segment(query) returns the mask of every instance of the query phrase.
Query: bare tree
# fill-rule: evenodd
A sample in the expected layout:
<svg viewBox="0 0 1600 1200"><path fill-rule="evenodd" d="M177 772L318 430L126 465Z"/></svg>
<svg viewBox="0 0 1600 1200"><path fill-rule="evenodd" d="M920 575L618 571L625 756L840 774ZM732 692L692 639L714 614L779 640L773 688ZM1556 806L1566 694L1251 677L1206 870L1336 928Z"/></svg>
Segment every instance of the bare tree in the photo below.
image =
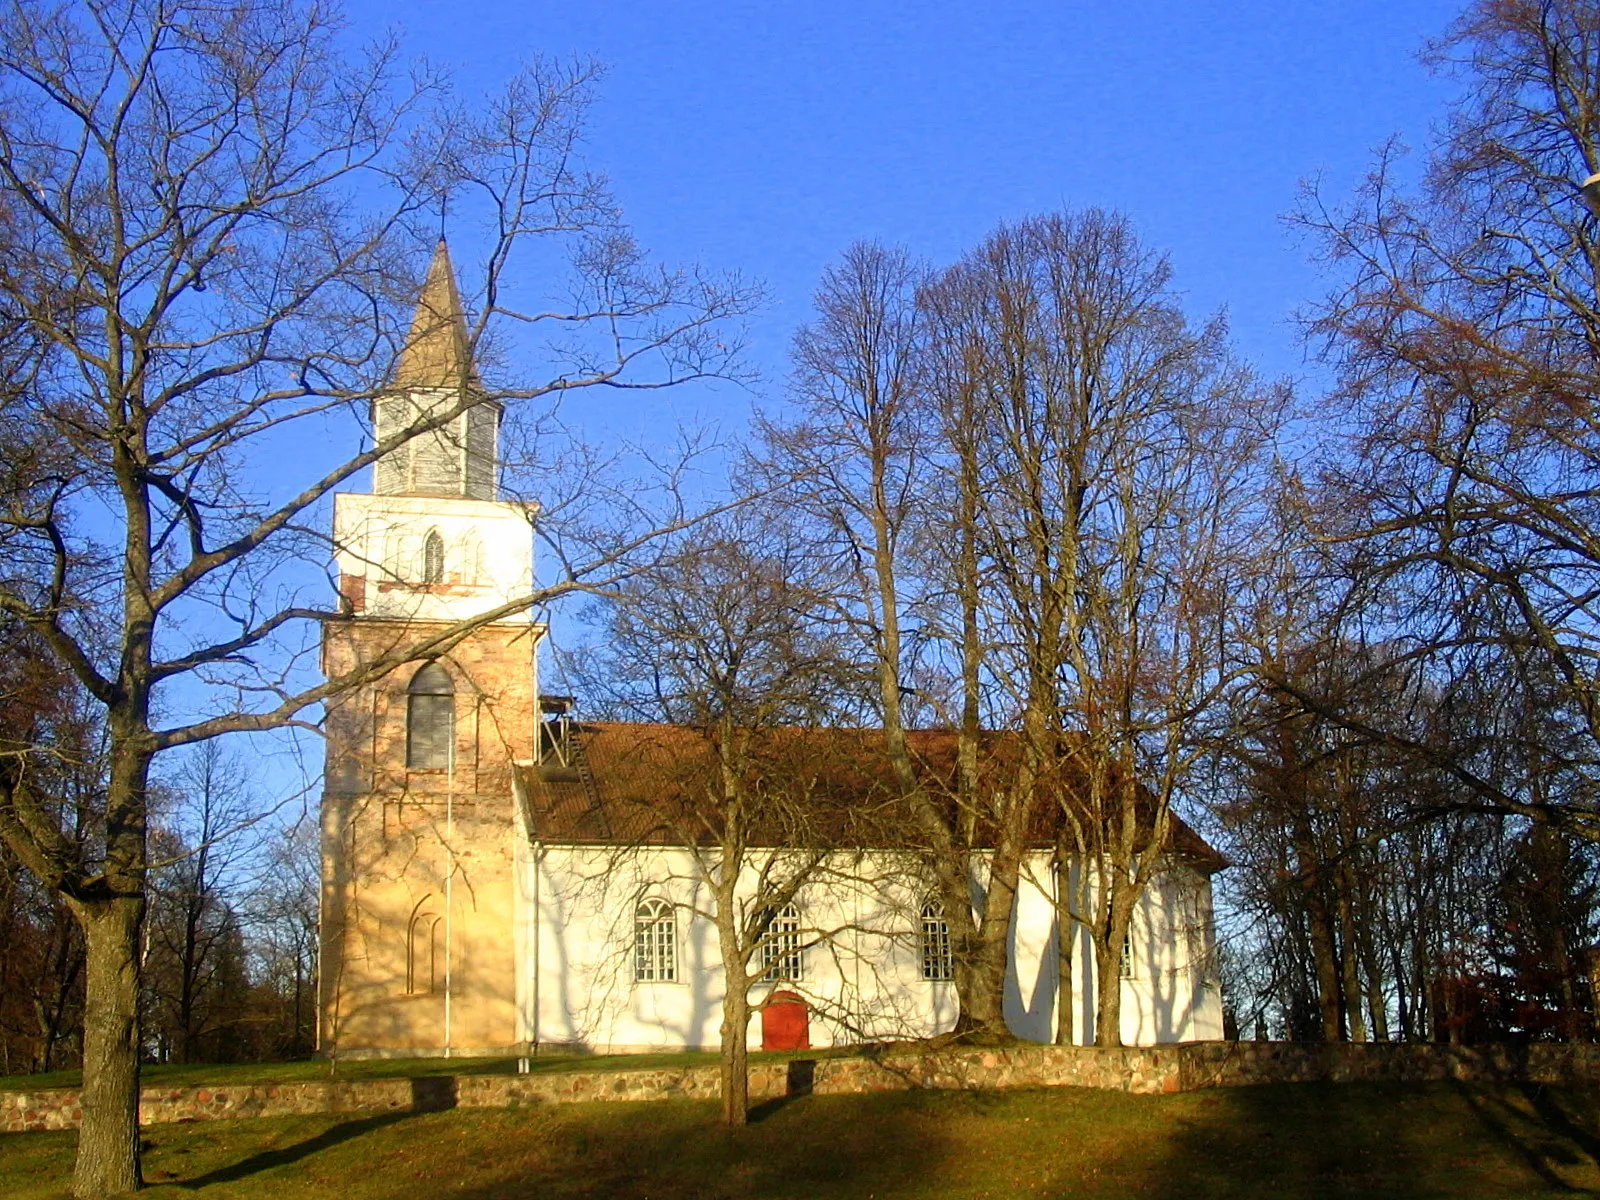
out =
<svg viewBox="0 0 1600 1200"><path fill-rule="evenodd" d="M856 634L876 687L889 760L943 894L954 948L962 1030L981 1037L1009 1037L1003 1011L1009 929L1023 861L1041 820L1070 832L1059 857L1077 861L1075 905L1063 900L1063 929L1086 924L1100 947L1100 1036L1115 1039L1123 944L1135 900L1163 865L1170 807L1202 750L1201 730L1236 677L1218 661L1226 582L1249 541L1250 473L1274 434L1281 398L1228 362L1219 325L1190 331L1168 289L1166 263L1141 248L1119 217L1093 213L1042 218L1003 229L932 282L900 252L857 245L823 278L815 320L796 337L795 389L805 416L792 427L766 429L768 475L794 474L785 494L833 553L841 624ZM948 778L918 760L905 731L905 697L923 677L953 694L927 705L958 732L957 770ZM1003 754L985 730L1015 730Z"/></svg>
<svg viewBox="0 0 1600 1200"><path fill-rule="evenodd" d="M639 834L640 843L662 840L687 850L693 879L710 901L697 915L715 927L724 980L721 1031L723 1121L744 1125L749 1109L747 1037L750 1017L768 1002L775 981L797 984L783 965L842 933L839 928L773 926L780 914L823 878L838 878L871 809L858 797L830 796L822 785L830 751L836 754L849 738L805 736L839 715L850 692L848 671L819 616L816 568L791 536L750 511L700 531L672 557L632 582L606 611L604 653L591 671L591 689L615 715L671 724L689 731L702 750L679 763L683 777L663 781L664 796ZM638 847L630 844L613 856L616 864L630 863Z"/></svg>
<svg viewBox="0 0 1600 1200"><path fill-rule="evenodd" d="M973 870L993 827L982 812L978 771L982 719L979 689L981 665L974 486L957 487L952 521L936 516L947 493L940 475L945 454L925 383L928 350L918 296L926 273L902 250L861 242L826 272L815 299L816 318L795 336L793 387L802 418L790 426L766 425L765 473L790 482L780 493L809 517L834 567L836 616L859 649L864 671L875 685L874 706L895 783L914 820L943 902L951 942L961 1033L989 1039L1008 1038L1003 1012L1007 943L1016 878L1015 855L1000 854L974 911ZM957 771L953 780L920 761L907 734L907 703L916 693L920 642L906 633L934 585L924 563L932 541L947 530L957 554L961 619L955 642L961 690ZM976 483L969 470L959 482Z"/></svg>
<svg viewBox="0 0 1600 1200"><path fill-rule="evenodd" d="M584 387L654 386L723 370L737 345L710 327L749 302L748 291L649 266L620 227L602 185L582 169L576 150L593 67L536 63L477 109L452 103L439 77L404 64L393 41L346 55L335 10L288 0L259 0L220 8L176 0L95 0L66 8L19 0L0 13L0 208L7 222L0 308L27 354L5 390L4 422L26 454L0 520L0 612L23 623L103 710L109 749L103 831L87 851L57 823L22 747L2 779L0 829L14 854L70 906L87 938L83 1121L73 1188L81 1198L125 1192L140 1186L137 1124L139 944L146 903L151 772L159 754L220 736L314 722L317 704L409 660L450 649L471 626L432 629L342 676L312 684L300 672L308 624L328 612L299 563L329 557L324 500L379 458L487 403L561 395ZM264 456L318 437L329 420L357 427L387 382L432 216L452 193L486 236L475 316L461 338L486 368L445 403L378 430L359 455L314 465L300 479L252 475ZM523 243L549 233L570 239L576 271L569 301L543 309L513 285ZM552 374L534 385L488 369L495 330L561 327ZM636 538L620 537L553 586L479 618L480 623L546 600L613 566Z"/></svg>
<svg viewBox="0 0 1600 1200"><path fill-rule="evenodd" d="M84 951L82 931L59 895L31 875L0 841L0 1040L0 1055L8 1072L43 1071L77 1064L81 1053ZM36 771L47 806L70 841L81 846L96 836L98 815L103 811L104 761L102 731L92 707L68 680L51 673L48 663L18 644L24 638L0 638L7 661L0 720L7 742L34 748ZM41 696L36 689L41 682L51 695Z"/></svg>
<svg viewBox="0 0 1600 1200"><path fill-rule="evenodd" d="M214 1061L231 1056L217 1053L222 994L231 983L236 993L243 980L243 949L239 916L228 896L241 891L254 844L245 837L262 814L239 764L217 741L200 742L161 789L171 798L158 815L149 850L151 907L146 919L145 984L154 1006L147 1018L164 1041L167 1054L179 1062ZM241 997L231 997L236 1009Z"/></svg>
<svg viewBox="0 0 1600 1200"><path fill-rule="evenodd" d="M1041 802L1062 827L1061 928L1085 926L1096 949L1097 1042L1120 1045L1120 997L1125 945L1137 899L1166 865L1173 805L1187 787L1238 674L1223 660L1230 590L1250 561L1258 470L1275 434L1282 398L1229 361L1218 323L1192 330L1174 299L1165 260L1142 247L1122 217L1092 212L1042 217L1000 229L925 293L935 345L931 386L939 397L958 492L967 499L982 577L952 558L953 596L973 595L986 633L984 660L995 724L1017 730L1019 754L1000 794L991 887L1013 879Z"/></svg>
<svg viewBox="0 0 1600 1200"><path fill-rule="evenodd" d="M1490 1011L1500 990L1497 950L1509 933L1491 904L1512 856L1519 820L1483 811L1451 771L1407 748L1407 744L1482 748L1497 740L1523 746L1557 737L1552 727L1497 733L1509 711L1503 697L1461 676L1444 689L1425 658L1410 654L1404 627L1390 627L1383 642L1351 640L1350 547L1316 537L1324 522L1299 478L1290 471L1279 480L1273 534L1263 548L1261 568L1242 589L1240 638L1261 686L1238 694L1233 726L1219 750L1215 798L1220 844L1235 866L1229 875L1237 965L1233 998L1242 1023L1303 1040L1459 1040L1465 1036L1525 1036ZM1515 757L1479 755L1476 768L1510 778Z"/></svg>
<svg viewBox="0 0 1600 1200"><path fill-rule="evenodd" d="M255 874L242 908L252 980L256 988L255 1017L264 1027L258 1039L260 1057L295 1060L309 1056L315 1048L318 950L320 862L312 823L302 820L273 841L266 860Z"/></svg>
<svg viewBox="0 0 1600 1200"><path fill-rule="evenodd" d="M1588 838L1600 836L1594 787L1600 742L1595 601L1600 570L1600 496L1594 485L1596 360L1600 349L1600 232L1578 189L1600 166L1600 7L1585 0L1552 2L1475 3L1429 51L1430 62L1458 77L1463 88L1415 191L1400 183L1398 147L1388 146L1351 204L1334 209L1313 190L1299 219L1318 237L1341 287L1318 311L1312 326L1339 372L1340 387L1331 403L1355 415L1351 453L1330 456L1322 536L1343 549L1342 637L1351 644L1384 642L1373 668L1389 671L1397 659L1415 664L1416 700L1435 707L1369 715L1343 710L1329 698L1298 693L1296 699L1368 738L1381 739L1455 780L1462 805L1558 825ZM1499 704L1498 720L1452 720L1481 701ZM1543 708L1544 719L1529 724L1530 703Z"/></svg>

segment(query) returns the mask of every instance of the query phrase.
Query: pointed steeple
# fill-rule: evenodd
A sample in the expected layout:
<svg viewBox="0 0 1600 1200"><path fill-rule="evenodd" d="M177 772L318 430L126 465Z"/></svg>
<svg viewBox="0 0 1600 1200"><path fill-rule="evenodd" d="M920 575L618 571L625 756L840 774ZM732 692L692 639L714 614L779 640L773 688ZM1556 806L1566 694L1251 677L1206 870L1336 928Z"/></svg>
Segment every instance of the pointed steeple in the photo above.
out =
<svg viewBox="0 0 1600 1200"><path fill-rule="evenodd" d="M446 241L442 237L437 244L419 298L410 331L397 363L393 383L400 387L449 387L476 386L477 380L471 357L466 319Z"/></svg>
<svg viewBox="0 0 1600 1200"><path fill-rule="evenodd" d="M429 417L453 414L436 427L418 433L380 458L375 465L374 490L379 495L437 495L492 500L496 497L499 404L485 395L473 365L465 316L446 242L441 238L434 252L406 342L400 354L391 385L376 397L373 404L374 436L381 442Z"/></svg>

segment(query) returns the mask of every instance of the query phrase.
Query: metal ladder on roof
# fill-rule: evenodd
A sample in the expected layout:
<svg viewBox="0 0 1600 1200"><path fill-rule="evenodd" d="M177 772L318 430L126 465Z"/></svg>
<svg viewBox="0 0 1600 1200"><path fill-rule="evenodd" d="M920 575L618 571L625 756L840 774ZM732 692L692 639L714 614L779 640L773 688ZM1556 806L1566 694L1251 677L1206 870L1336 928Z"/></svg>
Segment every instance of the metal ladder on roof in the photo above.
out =
<svg viewBox="0 0 1600 1200"><path fill-rule="evenodd" d="M571 771L583 788L588 808L600 825L604 836L613 837L609 815L601 801L598 785L584 750L580 726L569 716L575 704L574 698L562 696L540 697L540 711L554 715L555 722L546 722L546 729L550 734L550 745L559 766ZM569 782L550 772L546 777L550 782ZM551 724L556 725L556 731L548 730Z"/></svg>
<svg viewBox="0 0 1600 1200"><path fill-rule="evenodd" d="M611 827L611 818L600 801L600 784L595 783L595 773L589 767L589 757L584 750L584 741L579 734L578 728L574 727L566 740L566 761L578 774L578 778L584 788L584 794L589 800L589 809L600 821L600 826L607 837L613 837L614 833Z"/></svg>

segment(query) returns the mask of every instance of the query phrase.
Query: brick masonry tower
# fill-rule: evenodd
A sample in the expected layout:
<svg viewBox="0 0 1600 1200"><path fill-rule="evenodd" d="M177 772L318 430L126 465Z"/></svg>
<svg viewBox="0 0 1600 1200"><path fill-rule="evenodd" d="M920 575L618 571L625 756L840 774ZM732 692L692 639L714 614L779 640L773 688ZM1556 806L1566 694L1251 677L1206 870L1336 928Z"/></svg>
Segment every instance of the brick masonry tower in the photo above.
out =
<svg viewBox="0 0 1600 1200"><path fill-rule="evenodd" d="M329 705L326 720L326 765L322 809L322 911L319 1045L322 1053L344 1056L503 1052L516 1042L513 924L513 762L532 758L536 702L535 649L544 629L525 611L486 623L439 657L409 664ZM486 400L378 460L372 493L338 493L334 505L334 542L343 614L323 623L323 670L330 676L528 595L533 579L531 511L525 504L497 499L498 405ZM442 239L435 251L391 387L373 403L378 437L481 394L449 253Z"/></svg>

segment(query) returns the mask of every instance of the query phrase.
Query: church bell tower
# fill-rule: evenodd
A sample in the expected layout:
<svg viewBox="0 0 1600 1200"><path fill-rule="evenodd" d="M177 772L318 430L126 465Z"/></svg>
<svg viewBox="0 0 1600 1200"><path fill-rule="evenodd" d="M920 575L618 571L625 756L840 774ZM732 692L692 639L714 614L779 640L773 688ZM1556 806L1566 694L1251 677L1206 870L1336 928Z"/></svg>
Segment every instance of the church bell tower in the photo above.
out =
<svg viewBox="0 0 1600 1200"><path fill-rule="evenodd" d="M320 1047L325 1054L498 1052L514 1041L514 974L510 949L513 763L532 757L536 707L535 648L544 631L526 609L487 619L440 653L419 658L330 702L325 720L326 762L322 808L323 898ZM330 677L484 617L528 595L533 588L532 509L498 497L499 405L485 395L472 360L466 317L446 243L439 241L390 384L373 404L374 436L381 442L414 425L444 417L437 427L411 437L375 462L372 492L341 492L334 497L333 530L341 614L323 622L323 670Z"/></svg>

